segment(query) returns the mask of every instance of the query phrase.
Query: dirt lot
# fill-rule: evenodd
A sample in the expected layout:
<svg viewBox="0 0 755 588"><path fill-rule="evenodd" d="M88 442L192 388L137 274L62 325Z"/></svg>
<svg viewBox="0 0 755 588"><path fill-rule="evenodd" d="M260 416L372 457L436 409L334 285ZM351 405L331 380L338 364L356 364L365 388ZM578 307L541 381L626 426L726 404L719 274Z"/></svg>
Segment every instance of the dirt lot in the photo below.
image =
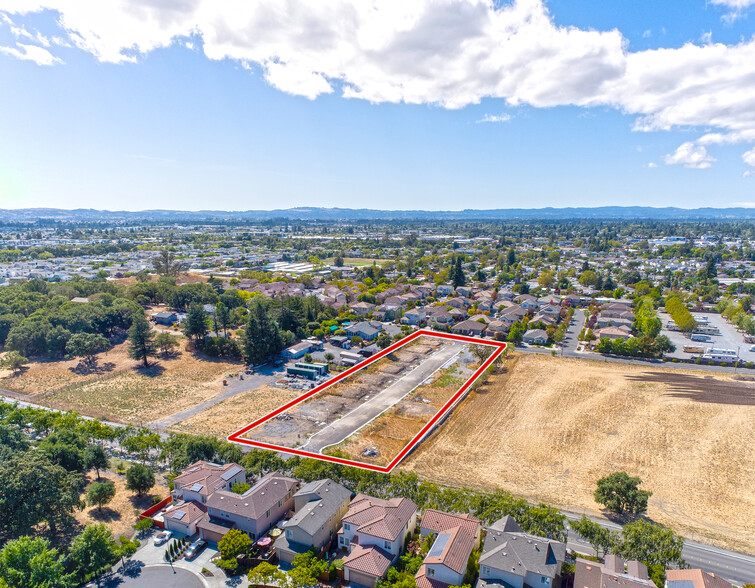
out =
<svg viewBox="0 0 755 588"><path fill-rule="evenodd" d="M77 369L78 360L33 362L19 375L13 376L8 372L0 373L0 387L29 397L34 402L59 408L75 410L87 415L136 424L146 423L196 404L214 396L222 388L222 380L231 373L238 372L241 367L241 363L211 358L185 351L183 336L181 352L168 358L158 357L153 366L145 370L140 368L139 363L128 358L126 342L97 357L99 370L86 372Z"/></svg>
<svg viewBox="0 0 755 588"><path fill-rule="evenodd" d="M188 433L198 433L214 435L223 440L230 434L279 407L302 394L293 390L265 386L238 395L222 402L172 427L171 430Z"/></svg>
<svg viewBox="0 0 755 588"><path fill-rule="evenodd" d="M556 358L531 354L507 360L508 374L495 376L458 406L449 420L401 466L429 478L459 486L474 483L483 488L499 487L533 500L541 500L575 511L599 511L592 497L597 479L611 472L624 470L643 479L643 487L652 491L647 516L690 537L751 553L755 552L755 442L755 383L720 374L713 376L699 372L662 369L585 360Z"/></svg>
<svg viewBox="0 0 755 588"><path fill-rule="evenodd" d="M410 441L464 383L475 370L454 365L446 370L442 370L435 375L432 383L420 386L399 402L392 408L340 444L323 451L331 454L338 452L347 454L349 458L368 463L387 465Z"/></svg>
<svg viewBox="0 0 755 588"><path fill-rule="evenodd" d="M430 337L420 337L387 356L380 359L369 365L352 376L327 388L313 397L266 422L249 432L247 436L252 439L269 442L284 446L293 447L303 444L309 436L324 428L326 422L331 423L350 412L371 398L420 364L424 358L449 345L447 340Z"/></svg>
<svg viewBox="0 0 755 588"><path fill-rule="evenodd" d="M133 525L137 522L137 515L153 505L152 496L158 496L165 499L169 494L169 489L157 483L146 495L140 497L125 487L126 481L124 475L109 470L101 472L102 480L112 480L116 487L116 494L110 503L102 507L100 512L96 506L88 507L82 511L75 510L73 516L82 527L94 523L104 523L111 529L115 537L124 536L133 537L134 533ZM87 485L96 479L96 475L93 471L86 475ZM85 491L82 495L82 499L85 500Z"/></svg>

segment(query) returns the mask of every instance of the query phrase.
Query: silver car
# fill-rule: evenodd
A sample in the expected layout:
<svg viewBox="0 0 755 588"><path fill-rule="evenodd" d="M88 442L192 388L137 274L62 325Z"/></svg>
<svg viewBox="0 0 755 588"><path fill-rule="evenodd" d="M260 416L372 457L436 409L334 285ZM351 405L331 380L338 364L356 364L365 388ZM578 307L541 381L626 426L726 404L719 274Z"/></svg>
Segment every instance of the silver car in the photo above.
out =
<svg viewBox="0 0 755 588"><path fill-rule="evenodd" d="M193 559L207 546L207 542L201 539L199 539L190 545L185 552L184 557L187 561Z"/></svg>

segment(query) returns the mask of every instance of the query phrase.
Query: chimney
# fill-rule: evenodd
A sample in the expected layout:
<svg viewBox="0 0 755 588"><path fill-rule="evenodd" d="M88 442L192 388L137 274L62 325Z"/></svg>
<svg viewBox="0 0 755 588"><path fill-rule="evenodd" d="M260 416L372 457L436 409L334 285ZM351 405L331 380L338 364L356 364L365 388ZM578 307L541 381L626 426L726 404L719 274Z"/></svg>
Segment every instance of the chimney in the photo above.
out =
<svg viewBox="0 0 755 588"><path fill-rule="evenodd" d="M627 571L630 576L640 579L645 580L649 580L647 569L647 567L641 562L635 560L627 562Z"/></svg>

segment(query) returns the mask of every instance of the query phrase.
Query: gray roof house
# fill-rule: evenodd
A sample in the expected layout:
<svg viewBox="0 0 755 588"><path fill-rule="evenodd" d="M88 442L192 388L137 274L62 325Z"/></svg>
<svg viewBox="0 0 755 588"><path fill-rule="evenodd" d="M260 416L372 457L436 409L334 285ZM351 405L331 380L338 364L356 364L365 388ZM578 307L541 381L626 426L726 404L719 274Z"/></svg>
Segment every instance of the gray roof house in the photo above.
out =
<svg viewBox="0 0 755 588"><path fill-rule="evenodd" d="M348 510L351 492L341 485L329 479L325 479L306 484L294 495L295 515L285 524L285 533L279 536L275 542L276 551L281 561L291 563L296 555L307 551L312 548L319 552L333 541L341 524L341 520Z"/></svg>
<svg viewBox="0 0 755 588"><path fill-rule="evenodd" d="M531 344L543 345L547 343L548 337L547 333L542 329L531 329L526 332L523 337L523 341L526 343Z"/></svg>
<svg viewBox="0 0 755 588"><path fill-rule="evenodd" d="M555 588L558 584L561 567L565 558L566 544L557 541L524 533L512 517L506 516L488 527L482 553L479 560L480 576L475 588Z"/></svg>

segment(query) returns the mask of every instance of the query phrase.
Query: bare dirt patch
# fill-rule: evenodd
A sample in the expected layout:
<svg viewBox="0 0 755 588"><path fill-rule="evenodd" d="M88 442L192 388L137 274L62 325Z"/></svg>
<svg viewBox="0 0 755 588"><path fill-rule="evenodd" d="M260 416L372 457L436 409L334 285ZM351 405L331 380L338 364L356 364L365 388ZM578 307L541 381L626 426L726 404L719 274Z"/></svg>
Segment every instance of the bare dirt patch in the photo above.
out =
<svg viewBox="0 0 755 588"><path fill-rule="evenodd" d="M31 397L33 402L61 409L75 410L87 415L136 424L147 423L191 406L215 396L222 387L222 380L242 367L240 363L222 360L186 351L185 340L181 337L181 351L169 358L158 357L151 368L144 369L127 355L128 343L123 343L98 356L98 364L102 369L87 371L78 369L79 360L32 362L23 374L14 376L7 373L0 380L0 387Z"/></svg>
<svg viewBox="0 0 755 588"><path fill-rule="evenodd" d="M751 532L755 522L755 408L751 402L754 385L723 374L711 376L698 372L550 357L531 354L506 360L509 373L492 377L485 385L467 397L443 427L426 440L402 466L429 478L457 486L499 487L533 500L541 500L575 511L599 512L593 497L596 480L609 473L622 470L641 477L645 488L653 491L647 515L689 537L755 553L755 540Z"/></svg>

